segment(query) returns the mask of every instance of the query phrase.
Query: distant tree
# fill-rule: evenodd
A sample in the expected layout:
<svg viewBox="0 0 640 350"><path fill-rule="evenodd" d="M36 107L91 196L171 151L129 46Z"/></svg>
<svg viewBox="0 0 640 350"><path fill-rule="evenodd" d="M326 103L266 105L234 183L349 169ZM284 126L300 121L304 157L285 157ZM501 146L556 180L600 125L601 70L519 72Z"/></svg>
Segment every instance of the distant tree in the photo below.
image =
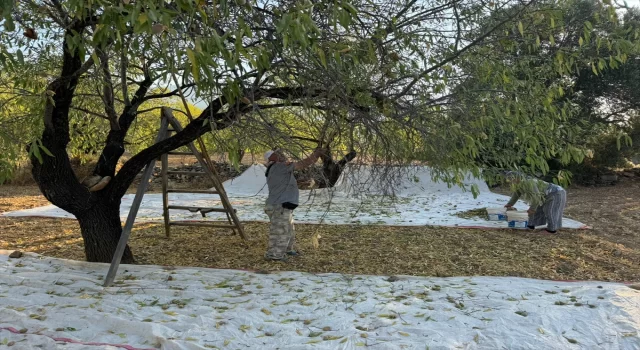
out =
<svg viewBox="0 0 640 350"><path fill-rule="evenodd" d="M594 147L604 151L602 142L608 143L605 158L619 164L620 157L610 158L616 148L629 150L633 122L640 102L637 81L640 64L637 40L639 28L637 10L631 9L621 15L600 1L588 0L554 1L538 1L529 16L522 17L519 25L524 34L512 29L510 37L492 36L492 44L479 47L474 54L491 56L494 63L486 65L483 61L467 60L460 64L463 80L455 89L457 105L451 110L454 118L471 130L477 131L483 140L473 161L485 168L510 168L517 166L531 174L546 175L553 170L548 179L560 176L567 180L569 174L565 171L569 164L581 164L586 157L593 159ZM502 97L492 93L470 94L466 92L482 90L503 90ZM482 19L485 27L491 27L496 20L491 15ZM504 8L506 12L520 11L521 5ZM487 116L495 121L496 114L503 121L487 123ZM545 139L556 139L553 143L544 142ZM503 89L506 86L515 86L512 90ZM498 106L507 102L508 108ZM518 84L504 84L513 81Z"/></svg>

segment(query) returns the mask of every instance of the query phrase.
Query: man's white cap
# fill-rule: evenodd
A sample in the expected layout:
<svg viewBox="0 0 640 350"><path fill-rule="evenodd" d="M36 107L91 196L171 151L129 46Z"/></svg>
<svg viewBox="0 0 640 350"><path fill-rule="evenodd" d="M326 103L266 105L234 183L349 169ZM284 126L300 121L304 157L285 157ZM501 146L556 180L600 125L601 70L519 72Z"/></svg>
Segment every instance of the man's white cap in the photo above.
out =
<svg viewBox="0 0 640 350"><path fill-rule="evenodd" d="M264 156L265 160L265 161L269 161L269 159L275 152L272 150L268 151L267 151Z"/></svg>

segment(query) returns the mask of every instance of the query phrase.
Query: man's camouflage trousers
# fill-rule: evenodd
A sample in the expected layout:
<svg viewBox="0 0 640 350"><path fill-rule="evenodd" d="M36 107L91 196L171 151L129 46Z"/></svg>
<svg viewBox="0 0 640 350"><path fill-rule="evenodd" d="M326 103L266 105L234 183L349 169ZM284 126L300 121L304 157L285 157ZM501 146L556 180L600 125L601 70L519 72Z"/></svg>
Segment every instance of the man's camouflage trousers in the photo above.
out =
<svg viewBox="0 0 640 350"><path fill-rule="evenodd" d="M265 213L269 216L270 222L268 249L265 257L269 259L283 259L288 251L293 251L295 242L295 234L293 220L293 210L283 208L281 205L267 205L265 208Z"/></svg>

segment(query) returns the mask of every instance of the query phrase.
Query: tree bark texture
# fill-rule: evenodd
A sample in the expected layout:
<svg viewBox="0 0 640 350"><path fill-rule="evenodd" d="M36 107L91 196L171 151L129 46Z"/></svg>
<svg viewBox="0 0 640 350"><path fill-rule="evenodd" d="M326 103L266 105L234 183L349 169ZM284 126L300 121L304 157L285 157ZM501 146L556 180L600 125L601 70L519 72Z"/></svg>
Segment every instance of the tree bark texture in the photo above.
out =
<svg viewBox="0 0 640 350"><path fill-rule="evenodd" d="M87 261L109 263L112 259L122 232L120 216L120 203L118 203L99 204L77 216L79 222L84 243L85 253ZM127 264L135 263L134 258L128 245L125 249L121 262Z"/></svg>
<svg viewBox="0 0 640 350"><path fill-rule="evenodd" d="M347 163L354 159L356 156L356 152L352 150L339 161L335 162L328 151L326 155L321 156L322 164L322 178L318 182L318 188L330 188L334 187L339 178Z"/></svg>

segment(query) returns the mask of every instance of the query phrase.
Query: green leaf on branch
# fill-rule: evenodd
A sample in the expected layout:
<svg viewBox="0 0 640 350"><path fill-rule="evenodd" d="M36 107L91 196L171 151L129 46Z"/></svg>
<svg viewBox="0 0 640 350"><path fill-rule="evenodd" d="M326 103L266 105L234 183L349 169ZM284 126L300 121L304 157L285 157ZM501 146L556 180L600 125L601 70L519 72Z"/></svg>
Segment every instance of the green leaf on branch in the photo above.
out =
<svg viewBox="0 0 640 350"><path fill-rule="evenodd" d="M520 20L518 23L518 29L522 37L523 35L524 37L524 33L523 24Z"/></svg>
<svg viewBox="0 0 640 350"><path fill-rule="evenodd" d="M16 52L16 54L17 60L20 65L24 65L24 58L22 50L18 49Z"/></svg>
<svg viewBox="0 0 640 350"><path fill-rule="evenodd" d="M186 52L191 65L191 72L195 81L198 82L199 80L199 68L194 51L187 47Z"/></svg>
<svg viewBox="0 0 640 350"><path fill-rule="evenodd" d="M317 53L319 57L321 63L326 70L327 67L327 63L325 54L322 48L318 47L317 49Z"/></svg>
<svg viewBox="0 0 640 350"><path fill-rule="evenodd" d="M357 10L352 4L347 1L343 1L342 6L353 15L357 15Z"/></svg>
<svg viewBox="0 0 640 350"><path fill-rule="evenodd" d="M15 25L13 19L12 20L11 16L6 16L3 24L4 28L7 32L11 32L15 30ZM11 6L13 2L14 1L6 1L12 3L8 6ZM0 9L0 12L3 12L4 9ZM4 6L6 5L0 5L0 7Z"/></svg>

